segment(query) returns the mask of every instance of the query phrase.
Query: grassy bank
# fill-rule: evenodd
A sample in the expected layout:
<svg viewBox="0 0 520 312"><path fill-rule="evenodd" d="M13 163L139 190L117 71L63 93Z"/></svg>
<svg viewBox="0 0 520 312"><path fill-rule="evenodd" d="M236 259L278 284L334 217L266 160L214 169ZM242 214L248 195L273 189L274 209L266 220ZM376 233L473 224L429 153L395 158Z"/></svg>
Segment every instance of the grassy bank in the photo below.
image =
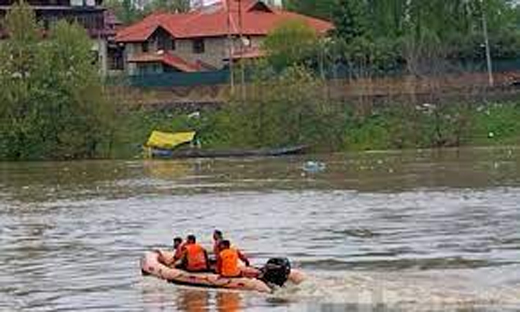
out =
<svg viewBox="0 0 520 312"><path fill-rule="evenodd" d="M197 131L203 147L208 149L281 147L306 144L312 146L315 151L322 152L471 146L520 143L520 99L491 102L477 99L456 101L451 98L443 98L441 94L435 94L430 103L417 102L416 97L398 102L387 101L378 104L362 98L356 101L339 101L330 97L325 83L303 67L291 66L275 76L268 70L259 69L245 93L238 89L220 109L185 110L187 108L153 109L125 109L118 120L114 134L112 157L128 157L139 155L140 147L154 129L171 132L193 130Z"/></svg>
<svg viewBox="0 0 520 312"><path fill-rule="evenodd" d="M174 131L196 130L204 148L243 148L274 147L303 144L309 144L317 151L324 152L341 151L422 148L516 144L520 143L520 101L516 102L486 103L454 103L411 105L413 104L394 103L374 108L369 113L360 114L355 103L327 103L322 111L303 116L285 108L278 114L280 107L250 107L249 112L238 104L231 104L219 110L200 111L191 117L186 111L164 110L158 111L146 109L130 110L120 117L114 135L114 142L110 156L120 158L139 157L140 148L152 130ZM302 125L290 124L288 118ZM257 124L262 118L262 128ZM300 127L305 130L303 136Z"/></svg>

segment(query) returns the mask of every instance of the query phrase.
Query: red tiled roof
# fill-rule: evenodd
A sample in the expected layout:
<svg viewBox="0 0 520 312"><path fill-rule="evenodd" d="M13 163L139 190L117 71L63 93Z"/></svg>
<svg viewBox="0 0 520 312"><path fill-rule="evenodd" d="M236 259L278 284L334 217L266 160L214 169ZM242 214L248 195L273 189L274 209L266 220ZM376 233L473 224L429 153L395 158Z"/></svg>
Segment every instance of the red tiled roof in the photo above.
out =
<svg viewBox="0 0 520 312"><path fill-rule="evenodd" d="M201 70L201 67L196 64L193 64L173 54L166 52L160 52L156 53L146 53L138 54L131 56L128 60L128 62L133 63L148 63L159 62L165 64L169 66L177 69L183 72L196 72Z"/></svg>
<svg viewBox="0 0 520 312"><path fill-rule="evenodd" d="M144 41L160 26L175 38L216 37L224 36L228 35L227 10L223 5L216 5L211 7L197 10L182 14L162 13L155 13L150 15L141 21L119 31L116 37L116 41L121 42L140 42ZM330 22L309 17L295 13L260 5L257 0L242 0L242 35L253 35L265 36L274 28L282 22L289 20L300 20L316 30L319 33L325 33L334 28ZM235 0L229 0L230 4L229 10L232 16L231 34L236 35L240 34L239 27L239 3Z"/></svg>

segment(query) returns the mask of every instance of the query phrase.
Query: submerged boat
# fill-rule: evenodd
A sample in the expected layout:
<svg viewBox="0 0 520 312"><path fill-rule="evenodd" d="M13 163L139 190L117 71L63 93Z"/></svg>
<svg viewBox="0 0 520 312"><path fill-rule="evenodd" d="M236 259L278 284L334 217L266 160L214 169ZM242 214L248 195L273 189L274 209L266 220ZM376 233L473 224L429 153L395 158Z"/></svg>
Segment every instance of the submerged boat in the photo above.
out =
<svg viewBox="0 0 520 312"><path fill-rule="evenodd" d="M277 148L249 149L217 149L213 150L200 148L200 143L196 136L196 132L192 131L172 133L157 131L153 131L144 147L145 149L145 156L149 158L205 158L228 157L249 157L272 156L279 156L301 154L308 150L308 145L303 145L292 146Z"/></svg>
<svg viewBox="0 0 520 312"><path fill-rule="evenodd" d="M250 157L273 156L280 156L301 154L305 152L309 147L302 145L300 146L295 146L279 148L265 149L240 149L218 150L208 150L195 148L172 150L153 148L149 151L151 158L206 158L229 157Z"/></svg>
<svg viewBox="0 0 520 312"><path fill-rule="evenodd" d="M297 284L301 283L305 278L302 272L291 269L288 260L282 259L273 259L269 261L263 269L263 273L261 278L246 277L234 278L226 278L214 273L192 273L179 269L169 267L160 262L160 253L155 251L153 252L148 252L141 258L140 265L143 275L151 275L175 284L203 287L233 289L251 291L255 291L263 293L271 293L275 287L281 287L288 281ZM162 257L173 257L173 253L161 251ZM275 262L280 263L288 263L281 266L272 267Z"/></svg>

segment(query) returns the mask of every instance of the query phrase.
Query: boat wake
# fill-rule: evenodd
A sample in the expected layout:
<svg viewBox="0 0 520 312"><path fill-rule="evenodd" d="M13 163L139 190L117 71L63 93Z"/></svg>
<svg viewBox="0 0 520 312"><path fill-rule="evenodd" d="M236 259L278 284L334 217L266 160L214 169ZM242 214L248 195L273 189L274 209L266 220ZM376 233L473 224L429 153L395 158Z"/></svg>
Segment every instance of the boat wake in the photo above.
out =
<svg viewBox="0 0 520 312"><path fill-rule="evenodd" d="M356 272L338 275L332 275L316 274L309 276L309 280L298 286L291 285L278 290L270 297L269 301L290 303L316 311L325 310L330 311L331 306L338 307L341 311L371 308L379 308L383 307L385 311L403 310L410 311L458 311L462 309L476 309L485 311L493 309L517 311L520 306L520 286L506 286L476 286L475 281L467 278L463 274L443 272L443 276L429 273L374 273Z"/></svg>

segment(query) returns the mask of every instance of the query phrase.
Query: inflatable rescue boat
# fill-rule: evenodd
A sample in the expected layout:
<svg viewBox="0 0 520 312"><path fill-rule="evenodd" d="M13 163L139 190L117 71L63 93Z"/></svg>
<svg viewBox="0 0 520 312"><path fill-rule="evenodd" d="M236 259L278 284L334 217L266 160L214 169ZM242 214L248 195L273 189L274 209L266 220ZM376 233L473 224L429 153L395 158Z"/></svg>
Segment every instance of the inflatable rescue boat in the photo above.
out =
<svg viewBox="0 0 520 312"><path fill-rule="evenodd" d="M147 252L141 259L140 265L143 275L151 275L175 284L204 287L233 289L259 292L266 293L272 292L275 287L281 287L288 281L294 284L300 284L306 277L300 272L291 268L288 260L284 258L278 258L270 259L264 267L259 269L261 273L258 278L249 277L231 278L226 278L214 273L193 273L183 270L167 266L160 261L161 258L168 257L173 257L173 253L164 251ZM248 276L247 272L249 268L245 268L245 276ZM257 269L250 269L256 272Z"/></svg>

